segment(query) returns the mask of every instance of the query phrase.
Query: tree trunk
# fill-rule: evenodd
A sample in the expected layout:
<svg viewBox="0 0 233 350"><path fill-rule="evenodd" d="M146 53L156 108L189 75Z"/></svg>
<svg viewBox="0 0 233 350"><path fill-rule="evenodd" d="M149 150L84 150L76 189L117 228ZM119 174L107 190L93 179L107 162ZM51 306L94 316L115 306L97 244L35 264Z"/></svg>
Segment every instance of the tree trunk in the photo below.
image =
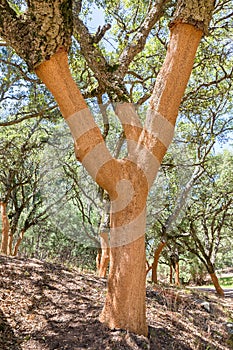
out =
<svg viewBox="0 0 233 350"><path fill-rule="evenodd" d="M107 232L104 232L100 234L101 248L101 254L99 264L98 273L99 277L106 277L107 273L107 271L110 259L110 255L109 240L109 236Z"/></svg>
<svg viewBox="0 0 233 350"><path fill-rule="evenodd" d="M218 278L216 275L215 270L214 264L208 259L210 258L206 258L207 261L206 266L208 272L210 276L214 286L218 295L223 296L224 296L224 292L219 283Z"/></svg>
<svg viewBox="0 0 233 350"><path fill-rule="evenodd" d="M99 248L97 253L96 260L96 265L97 273L99 271L101 258L102 251L101 253L101 248Z"/></svg>
<svg viewBox="0 0 233 350"><path fill-rule="evenodd" d="M116 192L115 196L111 196L111 216L110 221L111 225L110 236L110 263L108 281L108 290L104 307L99 319L106 324L112 329L125 329L138 334L147 335L147 329L145 309L146 277L145 233L146 227L146 202L148 191L148 183L143 171L132 162L126 159L119 161L120 169L119 174L119 178L116 184Z"/></svg>
<svg viewBox="0 0 233 350"><path fill-rule="evenodd" d="M215 272L211 272L213 273L210 273L210 276L215 288L218 295L223 296L224 296L224 292L219 283L218 277L217 277Z"/></svg>
<svg viewBox="0 0 233 350"><path fill-rule="evenodd" d="M154 260L152 266L152 282L156 283L156 285L158 281L157 276L157 271L159 258L161 253L163 249L166 245L166 243L165 241L161 241L158 246L155 250L154 255Z"/></svg>
<svg viewBox="0 0 233 350"><path fill-rule="evenodd" d="M15 245L14 250L12 255L15 256L18 254L19 247L23 239L25 232L24 228L22 231L21 229L20 235Z"/></svg>
<svg viewBox="0 0 233 350"><path fill-rule="evenodd" d="M124 246L111 248L110 259L110 268L108 282L108 291L104 308L100 317L100 321L105 323L112 329L125 329L140 334L147 335L146 314L145 306L146 282L146 270L145 245L144 236L135 241Z"/></svg>
<svg viewBox="0 0 233 350"><path fill-rule="evenodd" d="M175 285L180 285L179 276L179 254L177 250L175 251L177 252L173 252L170 257L171 265L170 265L171 267L171 271L173 267L174 270L175 272Z"/></svg>
<svg viewBox="0 0 233 350"><path fill-rule="evenodd" d="M210 275L212 281L215 289L218 295L222 296L223 298L224 296L224 292L222 288L219 283L218 278L216 275L215 271L214 270L214 266L213 268L212 263L210 267L208 267L208 271Z"/></svg>
<svg viewBox="0 0 233 350"><path fill-rule="evenodd" d="M175 121L178 113L178 108L191 72L196 51L202 32L187 24L177 24L172 29L168 52L157 82L155 86L145 127L138 141L138 147L132 160L114 160L105 146L102 136L78 88L72 78L69 70L67 52L61 51L54 55L47 61L38 66L35 71L48 88L58 102L61 111L69 126L76 145L76 158L83 163L89 173L98 184L109 193L112 203L110 245L111 249L110 258L110 266L106 302L100 319L111 328L122 328L140 334L147 335L147 330L145 314L145 288L146 272L144 236L145 232L145 206L148 189L152 184L166 150L172 139ZM131 204L127 205L127 199L130 195L132 197ZM122 194L127 197L122 199ZM125 202L125 208L121 206ZM134 125L130 129L135 129Z"/></svg>
<svg viewBox="0 0 233 350"><path fill-rule="evenodd" d="M108 267L110 259L109 235L110 231L110 207L111 205L109 195L105 192L103 192L102 200L103 208L102 212L102 216L99 228L99 232L101 248L101 253L99 257L98 272L99 277L106 277Z"/></svg>
<svg viewBox="0 0 233 350"><path fill-rule="evenodd" d="M8 253L9 235L9 222L7 214L7 205L5 202L1 202L0 204L1 210L2 228L2 234L1 249L1 253L7 255Z"/></svg>
<svg viewBox="0 0 233 350"><path fill-rule="evenodd" d="M63 51L55 55L48 61L40 65L36 70L37 75L43 80L58 102L63 115L67 121L75 141L76 147L76 156L83 164L89 173L98 184L110 194L111 202L110 269L108 283L108 290L105 306L100 319L111 328L124 328L139 334L147 335L147 330L145 314L145 287L146 273L144 236L145 232L145 209L148 190L148 181L143 171L133 162L127 159L119 160L113 159L105 145L99 129L96 125L92 116L79 90L71 77L68 64L67 54Z"/></svg>
<svg viewBox="0 0 233 350"><path fill-rule="evenodd" d="M175 285L179 286L180 285L179 270L179 261L176 261L175 264Z"/></svg>
<svg viewBox="0 0 233 350"><path fill-rule="evenodd" d="M173 282L173 267L174 266L170 265L170 270L169 279L171 285Z"/></svg>
<svg viewBox="0 0 233 350"><path fill-rule="evenodd" d="M13 250L13 236L12 232L9 232L8 245L8 255L10 255L11 257Z"/></svg>

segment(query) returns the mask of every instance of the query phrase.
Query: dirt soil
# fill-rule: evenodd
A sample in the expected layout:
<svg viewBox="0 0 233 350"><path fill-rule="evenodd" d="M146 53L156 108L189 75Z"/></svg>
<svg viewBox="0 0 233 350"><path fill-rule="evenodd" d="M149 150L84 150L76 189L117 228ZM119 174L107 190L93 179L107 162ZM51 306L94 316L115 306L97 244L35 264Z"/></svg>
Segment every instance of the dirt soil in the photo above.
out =
<svg viewBox="0 0 233 350"><path fill-rule="evenodd" d="M149 327L149 339L121 330L110 330L98 321L98 316L103 306L106 289L106 280L89 273L82 273L77 270L72 270L63 266L33 259L24 259L4 257L0 257L0 350L62 350L95 349L106 350L137 349L170 350L174 349L189 350L233 349L233 328L229 328L233 322L233 298L219 298L213 294L205 294L201 292L167 287L159 287L155 290L151 285L147 290L147 316Z"/></svg>

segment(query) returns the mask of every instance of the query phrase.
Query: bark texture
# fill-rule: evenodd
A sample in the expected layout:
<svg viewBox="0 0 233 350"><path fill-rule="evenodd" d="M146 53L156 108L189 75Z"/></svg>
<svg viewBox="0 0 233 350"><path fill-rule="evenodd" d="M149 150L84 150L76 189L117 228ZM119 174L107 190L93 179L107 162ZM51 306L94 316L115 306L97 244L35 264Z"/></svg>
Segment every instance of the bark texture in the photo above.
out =
<svg viewBox="0 0 233 350"><path fill-rule="evenodd" d="M72 25L72 0L58 0L50 1L32 0L28 1L28 8L26 12L22 14L17 14L10 6L7 0L1 0L0 5L0 35L13 48L19 56L25 60L31 70L49 58L63 47L67 52L71 43Z"/></svg>
<svg viewBox="0 0 233 350"><path fill-rule="evenodd" d="M109 233L107 232L103 232L101 233L100 234L101 248L101 252L99 261L98 272L99 277L106 277L107 273L107 271L110 259L110 255L109 238Z"/></svg>
<svg viewBox="0 0 233 350"><path fill-rule="evenodd" d="M217 277L215 272L211 272L213 273L210 273L210 276L215 288L218 295L223 296L224 296L224 292L219 283L219 281Z"/></svg>
<svg viewBox="0 0 233 350"><path fill-rule="evenodd" d="M1 249L1 253L7 255L8 253L9 234L9 222L7 214L7 204L3 202L0 202L1 213L2 225L2 232Z"/></svg>
<svg viewBox="0 0 233 350"><path fill-rule="evenodd" d="M18 238L16 243L14 247L14 250L11 254L11 255L16 256L17 256L20 245L24 237L25 232L24 228L23 230L21 230L19 238Z"/></svg>
<svg viewBox="0 0 233 350"><path fill-rule="evenodd" d="M146 313L145 306L145 295L146 291L145 284L146 277L145 264L145 247L144 236L132 243L121 247L111 248L110 266L110 270L108 282L108 291L104 308L100 317L100 321L104 322L112 329L126 329L139 334L147 335Z"/></svg>
<svg viewBox="0 0 233 350"><path fill-rule="evenodd" d="M161 241L158 246L155 250L154 255L154 260L152 266L152 283L153 281L156 285L158 283L158 279L157 272L158 264L160 255L163 249L166 245L166 243L165 241Z"/></svg>
<svg viewBox="0 0 233 350"><path fill-rule="evenodd" d="M212 17L212 13L215 5L215 0L179 0L174 15L173 21L171 22L171 26L178 22L179 23L185 23L190 24L199 29L205 34L209 33L208 32L209 23Z"/></svg>
<svg viewBox="0 0 233 350"><path fill-rule="evenodd" d="M107 271L110 259L110 246L109 242L110 226L110 199L107 193L105 192L104 191L102 198L102 204L103 206L101 222L99 228L100 246L101 246L98 260L97 269L99 277L106 277L107 273Z"/></svg>

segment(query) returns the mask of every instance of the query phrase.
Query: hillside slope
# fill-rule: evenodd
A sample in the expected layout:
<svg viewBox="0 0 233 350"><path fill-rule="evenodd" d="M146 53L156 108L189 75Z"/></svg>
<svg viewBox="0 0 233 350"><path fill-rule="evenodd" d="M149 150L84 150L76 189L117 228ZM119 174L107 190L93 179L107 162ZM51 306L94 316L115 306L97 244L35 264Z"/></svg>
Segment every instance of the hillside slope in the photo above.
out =
<svg viewBox="0 0 233 350"><path fill-rule="evenodd" d="M131 334L121 330L110 331L98 321L98 316L103 305L106 291L106 281L97 277L93 274L86 274L58 265L31 259L21 259L0 256L0 350L63 350L98 349L102 350L143 349L164 350L168 349L193 350L211 349L218 350L233 349L233 336L229 327L233 321L233 298L220 299L213 295L205 295L200 293L162 287L155 291L152 287L148 287L147 294L147 313L150 335L149 339Z"/></svg>

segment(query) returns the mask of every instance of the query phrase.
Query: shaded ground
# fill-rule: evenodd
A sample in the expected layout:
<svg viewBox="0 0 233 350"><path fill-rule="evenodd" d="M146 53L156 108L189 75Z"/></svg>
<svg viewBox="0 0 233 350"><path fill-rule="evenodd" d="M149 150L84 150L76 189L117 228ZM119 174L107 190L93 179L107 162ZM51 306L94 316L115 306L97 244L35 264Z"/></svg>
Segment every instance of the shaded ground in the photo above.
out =
<svg viewBox="0 0 233 350"><path fill-rule="evenodd" d="M150 286L147 291L147 313L150 335L149 340L145 338L119 330L111 331L98 321L98 316L103 305L106 288L106 281L91 274L82 274L77 271L72 271L62 266L39 261L34 259L25 260L16 258L0 257L0 350L76 350L87 349L94 350L135 349L170 350L174 349L189 350L233 349L233 335L231 335L231 322L233 322L233 298L219 298L212 294L208 295L198 292L161 287L156 291Z"/></svg>

